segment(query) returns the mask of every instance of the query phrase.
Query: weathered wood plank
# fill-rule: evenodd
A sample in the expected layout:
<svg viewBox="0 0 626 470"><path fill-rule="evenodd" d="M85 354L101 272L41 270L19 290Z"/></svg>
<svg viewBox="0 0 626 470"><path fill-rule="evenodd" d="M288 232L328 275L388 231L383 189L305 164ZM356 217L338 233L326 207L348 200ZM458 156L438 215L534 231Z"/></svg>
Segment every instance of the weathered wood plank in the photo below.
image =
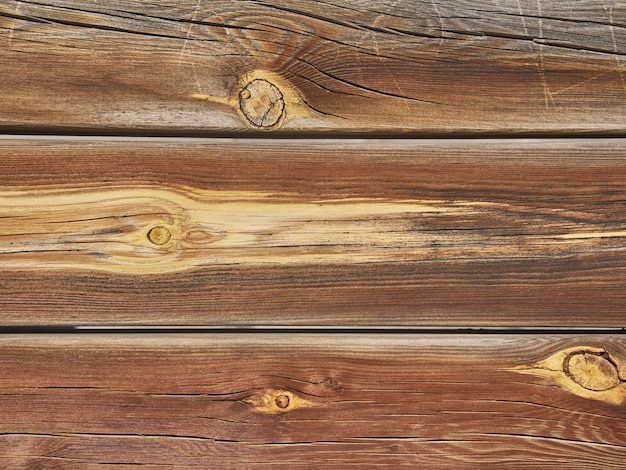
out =
<svg viewBox="0 0 626 470"><path fill-rule="evenodd" d="M122 468L140 465L174 465L178 468L202 468L254 466L337 468L338 463L347 466L412 464L432 468L476 468L491 464L511 465L517 468L622 468L626 453L626 344L624 336L460 335L253 335L10 335L0 337L0 466L15 469L48 468Z"/></svg>
<svg viewBox="0 0 626 470"><path fill-rule="evenodd" d="M1 140L0 209L0 310L3 324L325 325L621 327L626 323L626 144L625 140L499 141L339 141L103 140L22 140Z"/></svg>
<svg viewBox="0 0 626 470"><path fill-rule="evenodd" d="M321 131L431 134L438 133L558 133L591 132L626 133L626 4L605 0L550 0L439 0L379 2L280 0L257 2L186 0L145 2L136 0L93 1L71 0L1 0L0 5L0 130L31 132L212 132L274 130L285 132Z"/></svg>

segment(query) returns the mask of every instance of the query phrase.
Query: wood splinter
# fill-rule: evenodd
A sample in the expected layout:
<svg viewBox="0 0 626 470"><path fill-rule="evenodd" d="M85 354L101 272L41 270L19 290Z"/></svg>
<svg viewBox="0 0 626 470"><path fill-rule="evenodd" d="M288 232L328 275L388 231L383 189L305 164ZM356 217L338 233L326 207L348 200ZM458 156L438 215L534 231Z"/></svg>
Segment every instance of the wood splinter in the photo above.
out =
<svg viewBox="0 0 626 470"><path fill-rule="evenodd" d="M626 373L613 356L602 348L584 346L586 347L572 347L555 353L543 360L527 365L522 365L508 370L551 379L555 383L578 396L601 401L616 405L626 404Z"/></svg>

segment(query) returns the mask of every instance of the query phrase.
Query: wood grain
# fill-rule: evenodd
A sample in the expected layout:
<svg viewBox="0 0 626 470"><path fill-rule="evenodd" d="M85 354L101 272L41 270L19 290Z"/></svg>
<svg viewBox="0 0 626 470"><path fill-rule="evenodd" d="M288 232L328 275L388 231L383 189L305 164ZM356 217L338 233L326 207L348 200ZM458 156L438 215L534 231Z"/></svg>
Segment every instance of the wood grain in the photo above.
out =
<svg viewBox="0 0 626 470"><path fill-rule="evenodd" d="M626 134L626 5L608 0L536 0L451 0L376 2L289 0L249 1L161 0L147 3L139 0L92 1L68 0L3 0L0 4L0 132L133 133L225 133L233 131L294 133L317 132L431 135L436 134L570 134L581 133Z"/></svg>
<svg viewBox="0 0 626 470"><path fill-rule="evenodd" d="M333 0L158 0L152 1L0 0L0 134L26 134L0 139L0 469L227 468L413 468L618 469L626 462L626 336L616 333L626 325L626 3L609 0L404 0L389 2ZM441 140L379 140L375 137L437 137ZM196 139L190 137L253 137L257 139ZM85 136L37 138L35 134Z"/></svg>
<svg viewBox="0 0 626 470"><path fill-rule="evenodd" d="M568 349L601 351L610 356L622 388L626 377L626 343L623 336L377 335L249 335L44 335L0 336L0 466L13 469L54 468L73 469L173 465L177 468L306 467L322 468L408 465L433 468L481 468L508 465L518 468L622 468L626 453L625 406L576 395L550 377L518 373L515 369Z"/></svg>
<svg viewBox="0 0 626 470"><path fill-rule="evenodd" d="M626 319L626 148L624 140L482 141L363 141L131 140L52 140L6 139L0 142L4 170L0 176L0 309L3 325L64 324L222 325L449 326L622 327Z"/></svg>

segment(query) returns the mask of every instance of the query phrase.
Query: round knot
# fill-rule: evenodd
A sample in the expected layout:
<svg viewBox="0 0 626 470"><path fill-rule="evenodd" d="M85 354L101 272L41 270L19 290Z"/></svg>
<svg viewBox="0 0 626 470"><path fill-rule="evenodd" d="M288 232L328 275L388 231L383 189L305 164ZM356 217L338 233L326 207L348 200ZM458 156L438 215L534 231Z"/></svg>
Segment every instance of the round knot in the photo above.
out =
<svg viewBox="0 0 626 470"><path fill-rule="evenodd" d="M162 226L155 226L148 232L147 236L150 242L156 245L165 245L171 238L171 233L166 227Z"/></svg>
<svg viewBox="0 0 626 470"><path fill-rule="evenodd" d="M277 125L283 117L285 112L285 104L283 94L276 86L264 79L254 79L245 86L239 93L239 100L241 111L248 121L253 125L260 128L270 128Z"/></svg>
<svg viewBox="0 0 626 470"><path fill-rule="evenodd" d="M578 351L566 356L564 363L564 372L575 382L586 389L594 391L605 391L613 388L620 384L621 382L617 368L606 353L598 353L587 351Z"/></svg>
<svg viewBox="0 0 626 470"><path fill-rule="evenodd" d="M290 401L289 396L288 396L284 394L280 394L282 395L278 395L275 399L275 403L278 408L284 409L288 407L290 403Z"/></svg>

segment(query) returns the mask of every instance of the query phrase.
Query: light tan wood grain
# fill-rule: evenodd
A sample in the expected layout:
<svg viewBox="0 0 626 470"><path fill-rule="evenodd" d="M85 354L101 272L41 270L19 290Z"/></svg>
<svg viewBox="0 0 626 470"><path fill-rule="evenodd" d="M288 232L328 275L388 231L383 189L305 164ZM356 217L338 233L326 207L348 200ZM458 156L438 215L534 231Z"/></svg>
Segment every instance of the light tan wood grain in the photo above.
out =
<svg viewBox="0 0 626 470"><path fill-rule="evenodd" d="M135 274L144 273L164 273L204 266L243 264L295 265L329 263L353 264L392 261L417 261L436 258L461 261L479 258L558 257L571 252L619 248L626 237L626 230L594 231L601 227L593 223L568 224L568 215L556 209L539 212L527 233L497 235L487 228L482 232L474 228L490 219L511 231L520 227L519 211L510 204L476 200L412 200L376 198L358 198L320 199L300 203L298 194L262 192L202 191L191 188L143 187L134 185L126 187L68 187L58 190L0 191L0 215L3 219L0 253L3 270L46 269L94 270ZM437 225L451 226L448 233L419 228Z"/></svg>
<svg viewBox="0 0 626 470"><path fill-rule="evenodd" d="M393 466L403 465L454 468L496 467L505 464L520 468L621 468L626 455L624 406L577 395L563 383L546 376L521 374L511 368L530 364L573 348L582 351L601 351L614 359L623 386L626 349L623 336L554 335L340 335L336 334L156 335L9 335L0 338L0 465L9 468L124 468L165 465L181 468L234 467L280 467Z"/></svg>
<svg viewBox="0 0 626 470"><path fill-rule="evenodd" d="M146 2L135 0L88 2L76 0L4 0L0 5L0 127L3 131L93 133L224 133L233 131L294 133L311 132L402 134L571 134L582 132L624 135L626 127L625 34L626 9L622 3L609 1L445 1L353 2L347 1L275 0L264 2L186 0Z"/></svg>

